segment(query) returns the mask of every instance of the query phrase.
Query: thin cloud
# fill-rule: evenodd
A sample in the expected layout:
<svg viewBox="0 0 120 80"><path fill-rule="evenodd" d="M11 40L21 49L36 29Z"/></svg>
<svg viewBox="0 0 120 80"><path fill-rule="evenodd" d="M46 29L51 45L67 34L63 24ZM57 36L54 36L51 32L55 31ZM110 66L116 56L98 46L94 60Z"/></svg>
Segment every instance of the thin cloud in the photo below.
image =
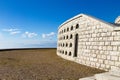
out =
<svg viewBox="0 0 120 80"><path fill-rule="evenodd" d="M4 29L1 31L7 32L11 35L15 35L20 33L22 32L18 29L14 29L10 28L12 29Z"/></svg>
<svg viewBox="0 0 120 80"><path fill-rule="evenodd" d="M27 38L32 38L36 36L37 36L37 34L33 32L32 33L27 31L22 35L22 37Z"/></svg>
<svg viewBox="0 0 120 80"><path fill-rule="evenodd" d="M20 31L13 31L15 32L10 32L11 35L13 35L21 33Z"/></svg>
<svg viewBox="0 0 120 80"><path fill-rule="evenodd" d="M48 34L42 34L42 38L50 38L56 35L54 34L56 33L52 32Z"/></svg>
<svg viewBox="0 0 120 80"><path fill-rule="evenodd" d="M3 29L3 31L9 32L18 31L20 29L14 29L10 28L12 29Z"/></svg>

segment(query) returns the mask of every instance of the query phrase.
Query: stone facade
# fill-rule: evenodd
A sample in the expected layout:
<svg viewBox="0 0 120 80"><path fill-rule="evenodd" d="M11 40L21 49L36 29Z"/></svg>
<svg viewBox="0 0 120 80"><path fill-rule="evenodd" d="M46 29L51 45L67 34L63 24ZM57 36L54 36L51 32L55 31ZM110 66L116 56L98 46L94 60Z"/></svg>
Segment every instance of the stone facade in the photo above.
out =
<svg viewBox="0 0 120 80"><path fill-rule="evenodd" d="M57 55L62 57L63 58L79 63L84 65L97 68L108 71L109 70L113 68L113 67L120 68L120 29L119 25L120 21L120 17L117 18L114 24L108 23L98 19L90 16L88 16L90 15L80 14L68 20L59 26L58 33L58 38L57 51Z"/></svg>

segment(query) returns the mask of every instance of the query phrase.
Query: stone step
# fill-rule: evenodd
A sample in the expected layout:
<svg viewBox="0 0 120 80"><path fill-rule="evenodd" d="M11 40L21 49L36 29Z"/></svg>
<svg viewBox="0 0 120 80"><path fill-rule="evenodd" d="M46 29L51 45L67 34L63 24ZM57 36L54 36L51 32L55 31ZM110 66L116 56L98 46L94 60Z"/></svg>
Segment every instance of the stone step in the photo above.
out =
<svg viewBox="0 0 120 80"><path fill-rule="evenodd" d="M82 78L78 80L97 80L93 77L85 77L87 78Z"/></svg>
<svg viewBox="0 0 120 80"><path fill-rule="evenodd" d="M95 80L120 80L120 77L112 75L108 72L104 73L98 74L95 75Z"/></svg>
<svg viewBox="0 0 120 80"><path fill-rule="evenodd" d="M120 68L118 67L112 67L110 71L109 72L111 75L120 77Z"/></svg>

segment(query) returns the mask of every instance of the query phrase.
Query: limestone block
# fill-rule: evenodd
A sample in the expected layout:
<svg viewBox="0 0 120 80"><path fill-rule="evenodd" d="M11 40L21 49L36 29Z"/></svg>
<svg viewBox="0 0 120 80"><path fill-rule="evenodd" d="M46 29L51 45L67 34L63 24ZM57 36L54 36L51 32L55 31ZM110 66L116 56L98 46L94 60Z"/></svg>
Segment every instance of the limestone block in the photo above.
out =
<svg viewBox="0 0 120 80"><path fill-rule="evenodd" d="M106 36L106 33L101 33L101 35L102 37Z"/></svg>
<svg viewBox="0 0 120 80"><path fill-rule="evenodd" d="M107 46L103 46L103 50L107 50Z"/></svg>
<svg viewBox="0 0 120 80"><path fill-rule="evenodd" d="M120 55L119 57L119 62L120 60Z"/></svg>
<svg viewBox="0 0 120 80"><path fill-rule="evenodd" d="M100 67L100 63L96 63L96 67L99 68Z"/></svg>
<svg viewBox="0 0 120 80"><path fill-rule="evenodd" d="M107 55L107 60L110 60L111 59L110 55Z"/></svg>
<svg viewBox="0 0 120 80"><path fill-rule="evenodd" d="M95 57L98 55L94 54L91 56L95 58Z"/></svg>
<svg viewBox="0 0 120 80"><path fill-rule="evenodd" d="M100 45L98 49L101 50L104 48L101 46Z"/></svg>
<svg viewBox="0 0 120 80"><path fill-rule="evenodd" d="M109 54L113 56L119 56L120 52L118 51L110 51Z"/></svg>
<svg viewBox="0 0 120 80"><path fill-rule="evenodd" d="M113 61L109 61L110 66L111 65L114 65L116 63Z"/></svg>
<svg viewBox="0 0 120 80"><path fill-rule="evenodd" d="M120 51L120 45L118 48L118 51Z"/></svg>
<svg viewBox="0 0 120 80"><path fill-rule="evenodd" d="M111 36L111 32L107 32L107 36Z"/></svg>
<svg viewBox="0 0 120 80"><path fill-rule="evenodd" d="M98 60L100 58L102 57L99 55L97 55Z"/></svg>
<svg viewBox="0 0 120 80"><path fill-rule="evenodd" d="M111 45L119 46L120 45L120 41L115 41L111 42Z"/></svg>
<svg viewBox="0 0 120 80"><path fill-rule="evenodd" d="M96 37L96 34L92 34L92 37Z"/></svg>
<svg viewBox="0 0 120 80"><path fill-rule="evenodd" d="M111 56L111 60L118 61L118 56Z"/></svg>
<svg viewBox="0 0 120 80"><path fill-rule="evenodd" d="M95 31L96 35L98 33L98 29L96 29Z"/></svg>
<svg viewBox="0 0 120 80"><path fill-rule="evenodd" d="M84 78L80 78L79 80L95 80L95 78L93 77L88 77Z"/></svg>
<svg viewBox="0 0 120 80"><path fill-rule="evenodd" d="M94 62L97 62L98 59L96 58L94 58Z"/></svg>
<svg viewBox="0 0 120 80"><path fill-rule="evenodd" d="M112 66L110 71L109 72L111 75L118 76L120 77L120 67L118 67Z"/></svg>
<svg viewBox="0 0 120 80"><path fill-rule="evenodd" d="M108 57L106 55L102 55L102 59L106 59Z"/></svg>
<svg viewBox="0 0 120 80"><path fill-rule="evenodd" d="M118 67L120 66L120 61L115 61L115 66L119 66Z"/></svg>
<svg viewBox="0 0 120 80"><path fill-rule="evenodd" d="M105 42L105 45L110 45L112 43L108 42Z"/></svg>
<svg viewBox="0 0 120 80"><path fill-rule="evenodd" d="M104 45L104 42L99 42L98 45Z"/></svg>
<svg viewBox="0 0 120 80"><path fill-rule="evenodd" d="M110 51L108 51L106 50L104 54L107 56L108 54L109 56ZM107 46L106 45L106 47L107 47Z"/></svg>
<svg viewBox="0 0 120 80"><path fill-rule="evenodd" d="M94 67L95 67L95 62L91 62L91 66Z"/></svg>
<svg viewBox="0 0 120 80"><path fill-rule="evenodd" d="M117 32L112 32L112 36L113 36L117 35Z"/></svg>
<svg viewBox="0 0 120 80"><path fill-rule="evenodd" d="M102 63L105 62L101 59L97 60L100 62L98 63Z"/></svg>
<svg viewBox="0 0 120 80"><path fill-rule="evenodd" d="M119 41L120 40L120 36L115 36L114 39L114 41Z"/></svg>
<svg viewBox="0 0 120 80"><path fill-rule="evenodd" d="M94 46L90 46L90 49L94 48L92 47Z"/></svg>
<svg viewBox="0 0 120 80"><path fill-rule="evenodd" d="M99 29L100 34L102 31L102 29Z"/></svg>
<svg viewBox="0 0 120 80"><path fill-rule="evenodd" d="M106 41L109 39L107 37L103 37L103 40Z"/></svg>
<svg viewBox="0 0 120 80"><path fill-rule="evenodd" d="M96 50L97 48L97 46L93 46L93 49Z"/></svg>
<svg viewBox="0 0 120 80"><path fill-rule="evenodd" d="M100 37L100 33L97 33L96 37Z"/></svg>
<svg viewBox="0 0 120 80"><path fill-rule="evenodd" d="M97 74L96 73L95 78L97 80L120 80L120 77L114 76L112 75L108 72L105 73Z"/></svg>
<svg viewBox="0 0 120 80"><path fill-rule="evenodd" d="M101 64L101 68L105 69L103 68L105 68L105 64Z"/></svg>
<svg viewBox="0 0 120 80"><path fill-rule="evenodd" d="M108 60L105 60L104 63L107 64L109 63Z"/></svg>
<svg viewBox="0 0 120 80"><path fill-rule="evenodd" d="M93 61L94 60L93 57L90 57L90 61Z"/></svg>
<svg viewBox="0 0 120 80"><path fill-rule="evenodd" d="M118 37L119 35L120 37L120 32L116 32Z"/></svg>
<svg viewBox="0 0 120 80"><path fill-rule="evenodd" d="M110 70L108 69L110 69L110 65L106 65L106 69Z"/></svg>
<svg viewBox="0 0 120 80"><path fill-rule="evenodd" d="M113 37L108 37L108 41L113 41Z"/></svg>
<svg viewBox="0 0 120 80"><path fill-rule="evenodd" d="M100 36L99 41L103 41L103 37L101 37Z"/></svg>
<svg viewBox="0 0 120 80"><path fill-rule="evenodd" d="M112 46L107 46L107 50L112 50Z"/></svg>
<svg viewBox="0 0 120 80"><path fill-rule="evenodd" d="M104 31L105 33L109 31L107 29L103 29L103 33Z"/></svg>

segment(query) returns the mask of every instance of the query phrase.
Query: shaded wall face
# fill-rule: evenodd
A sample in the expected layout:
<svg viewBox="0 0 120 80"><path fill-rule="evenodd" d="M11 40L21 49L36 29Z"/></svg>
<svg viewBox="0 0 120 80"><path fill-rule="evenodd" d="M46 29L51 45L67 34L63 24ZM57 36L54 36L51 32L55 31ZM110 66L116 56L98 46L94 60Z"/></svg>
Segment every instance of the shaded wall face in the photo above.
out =
<svg viewBox="0 0 120 80"><path fill-rule="evenodd" d="M120 31L114 31L113 27L111 27L111 26L93 19L85 17L81 18L79 18L72 21L62 26L59 30L59 32L60 32L65 29L67 29L67 27L71 28L71 26L73 26L73 30L70 30L59 34L58 37L58 50L57 54L67 59L72 60L81 64L83 64L89 66L94 67L105 70L110 70L112 67L117 66L115 67L120 67ZM78 34L78 46L77 55L78 56L74 57L75 49L75 35ZM69 46L71 42L72 43L72 47L67 46L63 46L64 43L66 45L67 42ZM65 36L69 35L67 36L70 36L68 38L64 39L64 35ZM73 36L73 38L71 40L70 37L71 33ZM79 28L76 28L76 25L79 24ZM71 53L71 55L68 54ZM63 39L60 38L62 38L63 36Z"/></svg>

